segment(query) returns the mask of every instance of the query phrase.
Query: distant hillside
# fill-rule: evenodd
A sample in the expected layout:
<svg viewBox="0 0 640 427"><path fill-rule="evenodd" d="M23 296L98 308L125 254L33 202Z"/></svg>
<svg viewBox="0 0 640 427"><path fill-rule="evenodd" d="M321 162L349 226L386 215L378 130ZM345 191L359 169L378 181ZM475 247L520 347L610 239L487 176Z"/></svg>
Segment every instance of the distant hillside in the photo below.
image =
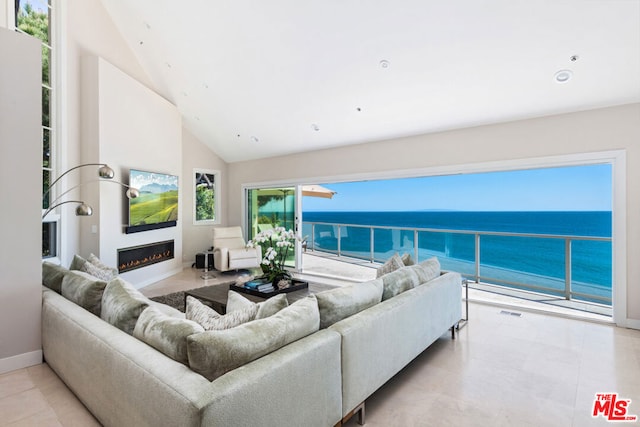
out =
<svg viewBox="0 0 640 427"><path fill-rule="evenodd" d="M146 193L154 193L154 194L177 190L177 187L173 185L167 184L152 183L146 185L139 189L141 192Z"/></svg>

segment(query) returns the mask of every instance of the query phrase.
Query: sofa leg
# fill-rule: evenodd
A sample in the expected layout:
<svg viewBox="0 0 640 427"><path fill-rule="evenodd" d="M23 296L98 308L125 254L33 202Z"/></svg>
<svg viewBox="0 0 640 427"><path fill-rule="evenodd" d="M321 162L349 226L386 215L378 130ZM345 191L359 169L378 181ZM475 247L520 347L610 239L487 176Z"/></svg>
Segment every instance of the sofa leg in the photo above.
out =
<svg viewBox="0 0 640 427"><path fill-rule="evenodd" d="M451 330L451 336L452 340L455 340L455 337L456 325L454 325L450 328Z"/></svg>
<svg viewBox="0 0 640 427"><path fill-rule="evenodd" d="M340 426L344 424L352 417L356 414L358 414L358 418L357 421L359 425L365 425L365 402L363 402L357 406L351 411L347 414L342 419L336 426L336 427Z"/></svg>

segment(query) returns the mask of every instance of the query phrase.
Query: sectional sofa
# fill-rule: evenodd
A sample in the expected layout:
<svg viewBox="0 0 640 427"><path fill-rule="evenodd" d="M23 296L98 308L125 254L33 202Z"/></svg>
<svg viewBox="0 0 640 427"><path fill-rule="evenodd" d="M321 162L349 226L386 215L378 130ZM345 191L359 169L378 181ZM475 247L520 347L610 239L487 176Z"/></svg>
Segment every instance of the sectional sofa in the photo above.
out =
<svg viewBox="0 0 640 427"><path fill-rule="evenodd" d="M355 413L363 414L364 400L450 328L454 329L461 316L461 280L457 273L440 274L438 263L432 261L420 265L403 267L370 282L353 284L323 292L296 302L268 317L251 321L225 331L205 331L196 323L184 319L184 314L149 300L118 277L105 281L89 274L43 263L43 300L42 323L44 359L104 426L328 426L339 425Z"/></svg>

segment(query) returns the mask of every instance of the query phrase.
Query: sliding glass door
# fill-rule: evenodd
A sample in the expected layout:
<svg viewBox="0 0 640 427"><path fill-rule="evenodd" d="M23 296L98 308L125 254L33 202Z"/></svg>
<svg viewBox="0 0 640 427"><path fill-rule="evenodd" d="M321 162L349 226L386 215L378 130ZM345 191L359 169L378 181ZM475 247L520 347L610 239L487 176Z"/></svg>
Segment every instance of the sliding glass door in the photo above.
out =
<svg viewBox="0 0 640 427"><path fill-rule="evenodd" d="M247 234L247 239L251 239L260 232L278 227L282 227L288 230L293 230L297 232L299 228L297 224L298 218L298 212L297 191L296 187L271 187L248 189L246 190ZM296 267L296 260L299 256L299 244L295 250L288 255L286 265L292 267Z"/></svg>

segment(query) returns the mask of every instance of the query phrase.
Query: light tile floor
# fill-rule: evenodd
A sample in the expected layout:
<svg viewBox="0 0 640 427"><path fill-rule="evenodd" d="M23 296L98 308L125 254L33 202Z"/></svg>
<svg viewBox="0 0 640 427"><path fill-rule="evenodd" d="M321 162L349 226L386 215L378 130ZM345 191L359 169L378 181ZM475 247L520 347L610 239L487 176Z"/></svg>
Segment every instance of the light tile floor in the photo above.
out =
<svg viewBox="0 0 640 427"><path fill-rule="evenodd" d="M522 311L520 316L501 314L503 308L470 302L470 322L460 331L457 340L452 340L445 334L366 401L366 426L574 426L611 425L601 417L593 419L591 413L596 393L617 392L621 398L630 399L629 414L640 415L640 331L619 328L609 325L527 311ZM0 375L0 426L93 426L99 425L47 365L44 364ZM146 295L152 295L212 284L199 278L201 272L187 269L183 273L142 289ZM355 416L347 425L357 426Z"/></svg>

